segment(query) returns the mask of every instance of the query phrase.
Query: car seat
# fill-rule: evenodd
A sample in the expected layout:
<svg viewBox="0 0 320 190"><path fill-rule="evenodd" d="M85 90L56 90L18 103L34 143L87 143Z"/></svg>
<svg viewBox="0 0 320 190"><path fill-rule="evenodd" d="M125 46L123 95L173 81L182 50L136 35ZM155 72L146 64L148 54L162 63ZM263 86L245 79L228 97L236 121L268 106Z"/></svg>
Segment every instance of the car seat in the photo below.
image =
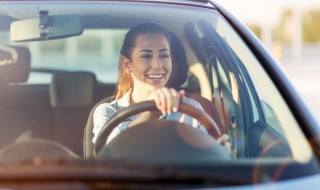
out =
<svg viewBox="0 0 320 190"><path fill-rule="evenodd" d="M4 146L14 142L26 140L31 138L35 138L39 136L39 132L37 124L35 120L25 113L12 109L12 105L10 93L10 88L9 83L16 83L21 82L27 80L29 73L27 71L30 66L30 53L28 49L24 47L12 46L0 45L0 62L3 64L0 64L0 128L1 132L0 139L0 148L4 147Z"/></svg>
<svg viewBox="0 0 320 190"><path fill-rule="evenodd" d="M94 103L94 96L96 88L96 78L94 74L90 72L78 71L80 72L65 72L55 73L52 78L52 81L49 88L50 103L53 109L53 120L54 124L52 134L52 138L57 141L65 145L75 151L77 154L82 156L83 146L82 148L83 132L83 125L86 121L90 111Z"/></svg>

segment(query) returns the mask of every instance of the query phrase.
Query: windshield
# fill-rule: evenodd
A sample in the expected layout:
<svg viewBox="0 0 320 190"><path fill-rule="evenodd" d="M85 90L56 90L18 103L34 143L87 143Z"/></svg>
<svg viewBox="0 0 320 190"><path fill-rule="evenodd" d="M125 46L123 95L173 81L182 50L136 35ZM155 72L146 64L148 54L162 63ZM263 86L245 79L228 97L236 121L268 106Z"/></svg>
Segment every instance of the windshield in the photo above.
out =
<svg viewBox="0 0 320 190"><path fill-rule="evenodd" d="M135 170L143 168L164 169L169 168L178 175L192 176L196 170L201 178L226 179L231 183L257 183L276 180L286 179L316 172L318 167L310 145L295 117L280 92L255 55L232 26L217 10L213 5L198 2L196 6L181 3L169 4L164 3L120 2L113 1L107 2L74 2L70 1L0 2L0 67L1 81L6 82L0 93L6 94L0 102L1 141L0 161L4 167L23 164L40 165L48 162L57 164L62 160L64 164L81 163L92 169L99 168L110 172L106 176L111 177L110 169L117 167L127 171L126 176L137 175L142 178L147 177ZM117 99L115 96L119 90L119 72L124 40L131 28L144 23L151 23L163 27L170 34L169 55L159 54L159 62L167 56L172 60L172 72L165 86L185 92L186 105L181 105L179 120L169 114L142 122L131 128L123 127L126 122L131 122L140 112L158 109L151 102L123 103L124 95ZM141 75L158 83L167 74L161 71ZM98 117L108 115L110 111L114 115L103 122ZM291 169L300 168L303 172L292 175ZM245 173L233 171L236 166ZM96 127L98 121L102 123L100 128ZM158 174L166 176L161 169ZM136 85L128 92L135 91ZM87 175L95 173L93 169ZM226 139L219 138L226 134ZM200 110L194 109L195 104ZM221 176L215 175L216 170ZM106 140L114 135L112 140Z"/></svg>

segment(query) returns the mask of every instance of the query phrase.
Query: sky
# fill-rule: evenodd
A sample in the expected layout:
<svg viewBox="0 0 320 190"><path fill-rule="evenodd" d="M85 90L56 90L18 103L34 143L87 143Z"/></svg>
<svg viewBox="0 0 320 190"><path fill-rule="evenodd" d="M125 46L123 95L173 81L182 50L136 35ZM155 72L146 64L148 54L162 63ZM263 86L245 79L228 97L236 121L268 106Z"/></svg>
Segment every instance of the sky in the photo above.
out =
<svg viewBox="0 0 320 190"><path fill-rule="evenodd" d="M302 10L307 9L311 7L320 7L320 0L214 0L218 3L226 8L230 12L240 20L244 22L249 23L255 24L261 22L266 22L270 24L274 24L278 21L281 14L281 9L288 8L292 7L293 9Z"/></svg>

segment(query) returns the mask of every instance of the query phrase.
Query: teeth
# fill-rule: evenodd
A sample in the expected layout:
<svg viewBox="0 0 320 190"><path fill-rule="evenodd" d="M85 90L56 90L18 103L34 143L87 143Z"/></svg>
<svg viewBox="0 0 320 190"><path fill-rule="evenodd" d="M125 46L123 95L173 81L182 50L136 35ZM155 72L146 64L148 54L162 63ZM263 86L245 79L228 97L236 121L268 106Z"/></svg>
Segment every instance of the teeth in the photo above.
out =
<svg viewBox="0 0 320 190"><path fill-rule="evenodd" d="M147 75L148 78L157 79L159 79L163 77L163 75Z"/></svg>

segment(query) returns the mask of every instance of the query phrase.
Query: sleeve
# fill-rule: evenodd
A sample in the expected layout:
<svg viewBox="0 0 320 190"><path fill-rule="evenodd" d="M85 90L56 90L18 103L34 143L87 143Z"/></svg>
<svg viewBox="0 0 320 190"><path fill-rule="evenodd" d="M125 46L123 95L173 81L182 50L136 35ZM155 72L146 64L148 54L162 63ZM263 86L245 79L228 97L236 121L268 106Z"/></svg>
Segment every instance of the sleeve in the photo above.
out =
<svg viewBox="0 0 320 190"><path fill-rule="evenodd" d="M112 105L111 103L103 103L96 108L93 114L93 123L94 125L93 130L94 136L92 140L93 143L95 143L98 135L105 123L107 123L109 120L117 111ZM106 142L107 144L119 134L126 129L130 122L131 121L127 120L118 125L111 133L109 137Z"/></svg>

